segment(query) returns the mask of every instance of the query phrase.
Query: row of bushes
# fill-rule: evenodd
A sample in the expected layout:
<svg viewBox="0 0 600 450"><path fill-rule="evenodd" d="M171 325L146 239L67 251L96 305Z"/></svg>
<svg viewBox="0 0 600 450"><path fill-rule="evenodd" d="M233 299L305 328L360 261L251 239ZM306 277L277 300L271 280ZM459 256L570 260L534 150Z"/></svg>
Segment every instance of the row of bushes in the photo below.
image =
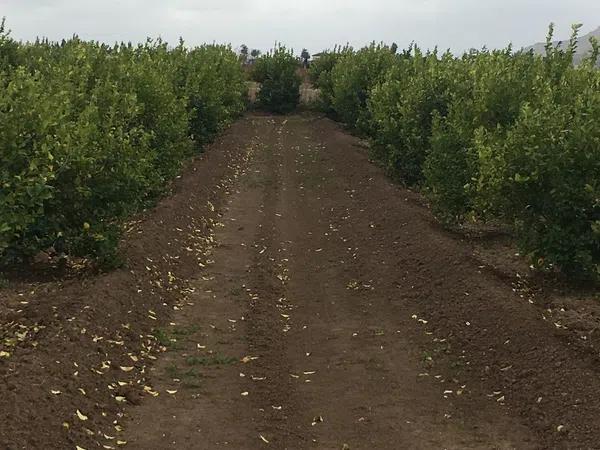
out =
<svg viewBox="0 0 600 450"><path fill-rule="evenodd" d="M372 139L375 155L393 176L408 185L421 187L430 200L435 214L446 224L455 225L474 220L500 222L512 225L522 248L536 266L594 278L600 276L600 118L600 72L594 67L598 54L597 42L587 60L577 67L573 66L578 26L574 30L568 49L562 50L553 46L551 27L544 57L512 49L471 51L458 58L449 53L425 52L414 46L399 54L384 45L373 45L357 51L346 49L330 53L313 65L313 81L322 92L323 107L348 126Z"/></svg>
<svg viewBox="0 0 600 450"><path fill-rule="evenodd" d="M101 262L113 262L121 220L155 200L188 157L243 111L246 101L246 87L238 58L228 47L209 45L187 50L183 43L172 49L165 42L148 40L144 45L123 44L112 46L73 39L59 43L40 41L33 43L16 43L1 26L0 31L0 262L4 264L28 259L40 251L52 248L59 252L96 257Z"/></svg>

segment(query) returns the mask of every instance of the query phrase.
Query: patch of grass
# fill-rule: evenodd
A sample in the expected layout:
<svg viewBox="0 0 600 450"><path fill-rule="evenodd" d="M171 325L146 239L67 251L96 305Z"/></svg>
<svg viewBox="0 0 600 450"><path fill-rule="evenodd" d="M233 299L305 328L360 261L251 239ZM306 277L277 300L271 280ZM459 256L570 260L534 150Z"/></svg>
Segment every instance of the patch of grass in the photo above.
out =
<svg viewBox="0 0 600 450"><path fill-rule="evenodd" d="M422 356L422 361L425 363L431 363L433 362L433 358L431 354L427 351L423 351Z"/></svg>
<svg viewBox="0 0 600 450"><path fill-rule="evenodd" d="M174 362L167 367L165 371L167 375L171 378L176 379L183 380L191 378L199 378L203 376L193 368L182 368L178 367Z"/></svg>
<svg viewBox="0 0 600 450"><path fill-rule="evenodd" d="M183 387L189 389L198 389L202 387L203 386L199 383L194 381L184 381L182 384Z"/></svg>
<svg viewBox="0 0 600 450"><path fill-rule="evenodd" d="M153 330L152 334L162 346L168 347L172 349L182 349L181 343L177 342L181 339L195 333L201 328L197 325L192 325L187 327L177 327L170 329L162 328L158 328Z"/></svg>
<svg viewBox="0 0 600 450"><path fill-rule="evenodd" d="M171 339L168 334L164 329L157 329L153 330L152 334L156 339L159 343L161 345L166 347L171 345L172 343Z"/></svg>
<svg viewBox="0 0 600 450"><path fill-rule="evenodd" d="M181 381L181 386L185 388L193 389L197 389L202 387L200 380L203 376L197 369L193 368L183 369L185 368L180 368L175 364L173 363L166 368L166 373L170 379L176 379Z"/></svg>
<svg viewBox="0 0 600 450"><path fill-rule="evenodd" d="M192 368L183 373L181 378L184 379L197 378L201 378L202 376L202 374L201 374L194 369Z"/></svg>
<svg viewBox="0 0 600 450"><path fill-rule="evenodd" d="M174 336L188 336L195 333L200 330L200 326L198 325L189 325L191 326L183 327L174 327L171 332Z"/></svg>
<svg viewBox="0 0 600 450"><path fill-rule="evenodd" d="M217 355L199 357L195 356L189 357L186 359L186 363L191 366L195 366L200 365L204 366L221 365L227 365L236 363L239 359L223 355L215 354Z"/></svg>

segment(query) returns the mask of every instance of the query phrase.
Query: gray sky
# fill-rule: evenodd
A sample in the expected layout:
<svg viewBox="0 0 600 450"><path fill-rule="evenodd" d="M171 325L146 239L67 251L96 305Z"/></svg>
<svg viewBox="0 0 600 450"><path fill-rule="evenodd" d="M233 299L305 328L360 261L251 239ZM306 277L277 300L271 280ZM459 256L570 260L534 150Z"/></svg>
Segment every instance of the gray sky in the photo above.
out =
<svg viewBox="0 0 600 450"><path fill-rule="evenodd" d="M600 26L600 0L297 0L107 0L99 1L77 0L0 0L0 16L6 16L8 25L16 39L31 40L38 36L60 39L76 34L83 38L111 42L124 40L138 42L149 36L160 36L174 44L181 35L189 45L209 42L232 43L235 47L244 42L251 48L268 49L278 40L299 52L303 46L314 52L346 41L355 46L361 46L371 41L397 42L400 47L405 47L413 40L425 48L436 46L460 51L473 47L503 47L510 42L519 47L544 40L548 24L555 21L559 38L568 37L571 23L584 23L583 34Z"/></svg>

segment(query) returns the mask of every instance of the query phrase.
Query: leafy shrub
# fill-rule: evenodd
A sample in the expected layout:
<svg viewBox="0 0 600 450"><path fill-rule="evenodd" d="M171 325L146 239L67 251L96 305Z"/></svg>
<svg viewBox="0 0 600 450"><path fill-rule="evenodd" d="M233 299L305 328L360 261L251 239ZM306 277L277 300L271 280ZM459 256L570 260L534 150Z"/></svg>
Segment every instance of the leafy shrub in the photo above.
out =
<svg viewBox="0 0 600 450"><path fill-rule="evenodd" d="M480 133L477 140L480 168L480 192L488 204L492 204L501 217L514 223L522 247L539 267L557 267L568 273L584 273L598 277L600 273L600 131L597 124L600 119L600 75L596 69L579 69L570 73L558 87L546 80L546 89L538 89L537 105L525 104L515 124L501 141ZM557 96L556 89L565 91ZM571 99L564 103L556 99Z"/></svg>
<svg viewBox="0 0 600 450"><path fill-rule="evenodd" d="M261 56L255 64L253 75L253 80L262 84L257 96L257 102L260 107L276 113L288 113L294 110L298 106L300 99L300 94L299 90L301 82L300 77L297 72L298 68L298 62L292 52L288 51L285 47L279 46L272 51Z"/></svg>
<svg viewBox="0 0 600 450"><path fill-rule="evenodd" d="M383 161L389 173L409 185L418 184L422 179L422 166L429 150L433 116L435 112L442 116L446 115L450 95L457 76L452 55L448 53L439 58L437 52L423 54L416 46L411 54L407 54L390 70L382 83L373 88L368 104L368 108L372 118L373 137L375 154Z"/></svg>
<svg viewBox="0 0 600 450"><path fill-rule="evenodd" d="M41 83L39 74L31 74L22 68L18 68L9 80L7 75L0 72L0 146L0 237L0 255L36 226L36 221L43 217L45 204L55 194L52 184L56 176L56 171L53 150L61 145L58 136L65 127L62 120L66 115L63 99L64 95L50 92ZM26 246L21 242L22 251L36 252L35 242Z"/></svg>
<svg viewBox="0 0 600 450"><path fill-rule="evenodd" d="M333 68L344 55L352 52L352 49L348 47L341 48L335 47L333 51L324 52L318 59L311 64L309 71L309 76L312 83L315 88L319 89L320 93L319 99L320 107L323 111L331 115L335 113L333 106L333 101L334 97L332 75Z"/></svg>
<svg viewBox="0 0 600 450"><path fill-rule="evenodd" d="M513 226L522 249L538 267L559 268L566 273L600 279L600 136L597 125L600 120L600 76L596 64L600 49L594 40L590 56L578 67L573 66L579 26L575 26L566 50L553 45L551 25L544 57L528 52L513 52L511 48L497 51L472 51L458 58L447 53L441 56L434 52L423 54L414 47L394 57L384 46L373 46L323 61L323 67L314 71L313 78L340 120L372 137L376 156L384 162L390 174L406 183L422 186L437 217L447 224L458 224L468 219L502 221Z"/></svg>
<svg viewBox="0 0 600 450"><path fill-rule="evenodd" d="M192 115L191 122L192 137L200 143L206 142L226 126L244 110L247 94L247 90L244 73L240 68L239 60L229 47L207 45L192 50L186 54L183 63L184 82L185 86L184 91L189 100L190 111Z"/></svg>
<svg viewBox="0 0 600 450"><path fill-rule="evenodd" d="M0 72L0 214L0 261L6 263L25 259L51 247L71 254L92 256L105 265L114 265L121 220L154 200L178 171L184 159L193 154L195 147L206 142L243 111L246 92L241 68L236 56L228 47L208 46L188 50L182 45L170 50L161 40L137 46L125 45L110 46L83 42L75 38L58 44L44 41L18 45L11 71Z"/></svg>
<svg viewBox="0 0 600 450"><path fill-rule="evenodd" d="M397 61L398 57L387 46L373 44L356 52L345 52L332 69L331 76L332 89L333 95L332 106L337 117L350 127L366 134L370 132L371 122L370 115L366 105L372 88L382 81L387 73Z"/></svg>
<svg viewBox="0 0 600 450"><path fill-rule="evenodd" d="M460 107L461 103L456 101L449 112L447 117L443 118L438 114L434 114L428 154L423 164L424 184L425 190L433 211L437 218L445 224L454 224L462 222L467 216L473 216L473 203L476 193L476 184L473 177L478 171L478 163L476 154L469 145L472 138L470 127L465 128L461 127L465 120L464 114L465 110Z"/></svg>
<svg viewBox="0 0 600 450"><path fill-rule="evenodd" d="M0 20L0 71L4 70L6 71L10 69L15 65L17 57L18 44L10 36L10 31L7 30L5 24L5 17Z"/></svg>
<svg viewBox="0 0 600 450"><path fill-rule="evenodd" d="M457 223L474 214L491 213L477 204L478 159L474 141L477 132L484 130L502 140L507 130L515 121L523 104L535 95L533 88L541 68L539 61L530 54L513 55L510 47L503 51L472 52L464 56L453 71L455 82L452 88L446 114L441 116L432 129L429 150L424 165L425 185L434 210L440 219L448 223Z"/></svg>

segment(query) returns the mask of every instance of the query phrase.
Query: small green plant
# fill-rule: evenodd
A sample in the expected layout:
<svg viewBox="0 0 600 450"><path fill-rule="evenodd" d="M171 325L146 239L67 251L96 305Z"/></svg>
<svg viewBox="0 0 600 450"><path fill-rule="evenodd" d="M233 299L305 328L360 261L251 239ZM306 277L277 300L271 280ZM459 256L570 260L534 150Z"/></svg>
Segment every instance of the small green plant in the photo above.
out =
<svg viewBox="0 0 600 450"><path fill-rule="evenodd" d="M164 329L157 329L153 330L152 334L159 344L165 347L170 346L172 343L171 337L168 334Z"/></svg>
<svg viewBox="0 0 600 450"><path fill-rule="evenodd" d="M189 357L186 359L186 363L191 366L200 365L206 366L217 365L228 365L236 363L240 360L239 359L218 354L200 357Z"/></svg>
<svg viewBox="0 0 600 450"><path fill-rule="evenodd" d="M191 324L193 325L186 326L174 327L172 330L172 334L175 336L180 336L180 337L192 335L193 334L200 330L200 326L195 324Z"/></svg>
<svg viewBox="0 0 600 450"><path fill-rule="evenodd" d="M197 332L201 328L196 325L189 325L191 326L179 327L174 327L170 329L158 328L153 330L152 334L161 345L173 350L178 350L182 349L182 343L179 341Z"/></svg>

